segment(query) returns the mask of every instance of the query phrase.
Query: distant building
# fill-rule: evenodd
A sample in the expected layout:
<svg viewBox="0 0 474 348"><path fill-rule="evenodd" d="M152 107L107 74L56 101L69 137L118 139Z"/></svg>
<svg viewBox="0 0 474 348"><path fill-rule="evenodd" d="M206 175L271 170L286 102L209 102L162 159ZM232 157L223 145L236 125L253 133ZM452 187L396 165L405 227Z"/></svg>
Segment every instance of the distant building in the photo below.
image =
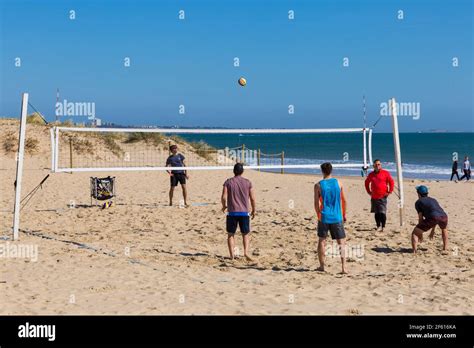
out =
<svg viewBox="0 0 474 348"><path fill-rule="evenodd" d="M93 118L95 119L91 119L90 122L87 123L86 126L91 127L99 127L103 124L102 123L101 119L97 118Z"/></svg>

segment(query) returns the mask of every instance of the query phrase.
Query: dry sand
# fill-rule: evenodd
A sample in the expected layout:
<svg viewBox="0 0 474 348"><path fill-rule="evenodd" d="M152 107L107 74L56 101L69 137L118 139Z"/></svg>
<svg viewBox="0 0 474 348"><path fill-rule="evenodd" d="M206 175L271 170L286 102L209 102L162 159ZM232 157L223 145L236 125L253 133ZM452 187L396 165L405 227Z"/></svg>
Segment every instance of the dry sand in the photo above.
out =
<svg viewBox="0 0 474 348"><path fill-rule="evenodd" d="M223 181L232 173L219 171L192 172L188 185L191 208L180 208L181 191L177 189L175 206L167 207L168 176L161 172L115 172L118 194L115 206L104 210L90 205L89 176L106 176L101 173L53 173L43 187L22 211L20 242L0 240L2 245L37 245L38 261L11 257L0 257L0 314L460 314L473 314L474 287L472 266L474 258L472 199L474 186L470 183L424 182L449 215L450 252L443 254L439 228L434 240L424 240L417 256L411 254L410 235L416 221L414 188L421 180L405 180L406 200L405 225L399 228L397 198L393 195L389 198L387 227L383 233L374 231L369 199L364 189L362 178L342 178L348 200L347 245L360 253L351 257L347 265L350 275L340 275L340 257L327 257L327 272L317 272L317 240L313 207L313 185L321 177L247 171L244 175L253 182L257 193L257 216L252 222L252 252L255 262L248 262L241 258L231 262L227 257L225 217L220 210L220 195ZM0 236L11 237L15 161L13 156L0 149ZM23 186L23 196L36 186L49 171L49 132L28 125L28 134L40 138L39 153L26 156ZM236 241L241 250L241 238L238 234Z"/></svg>

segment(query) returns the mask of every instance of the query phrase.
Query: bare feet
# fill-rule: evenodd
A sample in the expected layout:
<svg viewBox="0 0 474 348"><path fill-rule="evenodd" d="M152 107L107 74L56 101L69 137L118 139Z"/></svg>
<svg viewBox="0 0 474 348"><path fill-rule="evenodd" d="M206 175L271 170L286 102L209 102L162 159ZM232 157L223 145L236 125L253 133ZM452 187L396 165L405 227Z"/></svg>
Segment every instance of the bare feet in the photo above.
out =
<svg viewBox="0 0 474 348"><path fill-rule="evenodd" d="M253 261L253 260L250 256L246 255L244 255L246 260L249 261Z"/></svg>
<svg viewBox="0 0 474 348"><path fill-rule="evenodd" d="M347 271L343 269L339 274L348 274L348 272Z"/></svg>
<svg viewBox="0 0 474 348"><path fill-rule="evenodd" d="M325 272L324 266L319 266L316 270L316 271L321 272Z"/></svg>

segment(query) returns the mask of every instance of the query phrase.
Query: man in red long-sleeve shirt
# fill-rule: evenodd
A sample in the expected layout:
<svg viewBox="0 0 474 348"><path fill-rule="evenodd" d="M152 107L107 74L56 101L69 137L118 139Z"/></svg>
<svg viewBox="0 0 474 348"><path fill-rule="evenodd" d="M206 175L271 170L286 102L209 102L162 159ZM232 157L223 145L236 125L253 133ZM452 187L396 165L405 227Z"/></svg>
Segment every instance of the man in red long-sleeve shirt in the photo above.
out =
<svg viewBox="0 0 474 348"><path fill-rule="evenodd" d="M381 229L382 232L386 223L387 197L393 192L394 186L394 182L389 172L383 169L380 160L376 159L374 162L374 171L368 175L365 181L365 187L367 192L371 197L371 212L375 214L375 219L377 227L376 230Z"/></svg>

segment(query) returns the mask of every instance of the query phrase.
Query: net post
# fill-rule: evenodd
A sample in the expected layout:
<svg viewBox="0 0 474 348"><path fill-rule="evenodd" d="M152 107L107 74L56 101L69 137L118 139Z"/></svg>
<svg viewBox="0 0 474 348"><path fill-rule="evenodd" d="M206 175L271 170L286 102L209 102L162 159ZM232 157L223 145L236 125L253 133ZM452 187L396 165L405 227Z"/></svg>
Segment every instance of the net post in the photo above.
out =
<svg viewBox="0 0 474 348"><path fill-rule="evenodd" d="M364 168L367 168L367 145L366 128L364 128L363 133L363 158Z"/></svg>
<svg viewBox="0 0 474 348"><path fill-rule="evenodd" d="M26 130L26 125L28 102L29 93L23 93L22 97L21 114L20 119L19 142L17 156L17 165L15 187L14 217L13 222L13 240L15 241L19 239L20 210L21 208L20 204L21 202L21 189L23 169L24 155L25 144Z"/></svg>
<svg viewBox="0 0 474 348"><path fill-rule="evenodd" d="M70 160L70 168L73 168L73 157L72 148L73 150L72 141L72 137L69 137L69 144ZM72 172L71 173L72 175Z"/></svg>
<svg viewBox="0 0 474 348"><path fill-rule="evenodd" d="M284 163L284 151L282 151L281 154L281 164L283 167ZM284 170L282 166L281 170L281 174L284 174Z"/></svg>
<svg viewBox="0 0 474 348"><path fill-rule="evenodd" d="M54 145L55 147L54 154L55 160L54 158L55 172L58 170L59 150L59 128L57 127L55 127L55 139Z"/></svg>
<svg viewBox="0 0 474 348"><path fill-rule="evenodd" d="M399 203L398 203L400 218L400 226L403 226L403 216L404 200L403 179L401 161L401 153L400 146L398 125L397 110L395 98L391 98L391 108L393 132L394 146L396 167L397 173L397 179L399 195Z"/></svg>
<svg viewBox="0 0 474 348"><path fill-rule="evenodd" d="M373 131L370 127L368 137L368 151L369 163L371 164L373 163L372 150L372 133Z"/></svg>
<svg viewBox="0 0 474 348"><path fill-rule="evenodd" d="M55 166L54 162L55 158L55 147L54 128L50 128L50 132L51 150L51 172L54 172L55 170Z"/></svg>

